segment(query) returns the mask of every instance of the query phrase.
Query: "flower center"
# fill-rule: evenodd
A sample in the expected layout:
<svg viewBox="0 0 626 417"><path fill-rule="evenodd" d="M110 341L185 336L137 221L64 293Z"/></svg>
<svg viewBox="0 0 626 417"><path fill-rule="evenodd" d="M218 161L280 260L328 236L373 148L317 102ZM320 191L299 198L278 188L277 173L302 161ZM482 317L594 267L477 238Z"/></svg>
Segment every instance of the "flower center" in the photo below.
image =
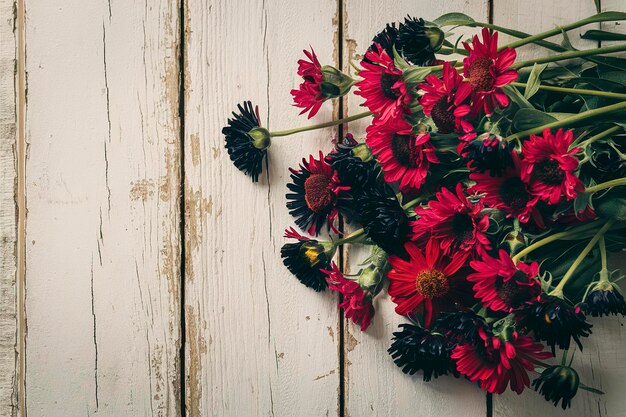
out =
<svg viewBox="0 0 626 417"><path fill-rule="evenodd" d="M522 272L517 270L516 274L507 281L505 281L500 277L497 278L496 283L496 292L501 300L510 308L518 308L525 302L531 299L533 295L533 289L536 287L524 285L519 285L516 281L527 281L527 276Z"/></svg>
<svg viewBox="0 0 626 417"><path fill-rule="evenodd" d="M525 185L519 177L513 177L502 182L500 193L501 200L514 211L519 211L524 209L529 199L529 195Z"/></svg>
<svg viewBox="0 0 626 417"><path fill-rule="evenodd" d="M474 225L472 217L465 213L455 213L452 219L452 229L455 237L461 242L465 242L469 240L473 237Z"/></svg>
<svg viewBox="0 0 626 417"><path fill-rule="evenodd" d="M397 89L393 88L393 85L400 79L400 75L395 74L391 74L387 72L383 71L380 78L381 89L386 98L396 100L399 96Z"/></svg>
<svg viewBox="0 0 626 417"><path fill-rule="evenodd" d="M564 172L560 167L558 161L547 159L535 164L533 171L533 178L542 182L547 185L555 186L561 184L564 177Z"/></svg>
<svg viewBox="0 0 626 417"><path fill-rule="evenodd" d="M426 270L419 272L416 278L416 287L420 294L429 298L434 298L444 296L449 290L449 284L446 277L442 272L432 269L434 270Z"/></svg>
<svg viewBox="0 0 626 417"><path fill-rule="evenodd" d="M455 129L455 117L453 112L449 110L449 107L447 97L444 96L439 99L432 108L431 115L433 121L437 127L439 132L445 134L453 132Z"/></svg>
<svg viewBox="0 0 626 417"><path fill-rule="evenodd" d="M409 135L404 135L394 134L394 135L391 141L391 150L394 157L400 164L406 167L413 168L417 166L416 162L417 156L417 151L416 147L412 145L413 138Z"/></svg>
<svg viewBox="0 0 626 417"><path fill-rule="evenodd" d="M470 65L468 69L469 77L468 75L468 80L475 91L488 91L492 89L495 80L490 70L493 61L489 58L483 57L478 57Z"/></svg>
<svg viewBox="0 0 626 417"><path fill-rule="evenodd" d="M305 200L307 205L314 213L318 213L328 207L332 201L332 191L330 186L331 182L330 178L322 174L313 174L306 179L304 184L305 196Z"/></svg>

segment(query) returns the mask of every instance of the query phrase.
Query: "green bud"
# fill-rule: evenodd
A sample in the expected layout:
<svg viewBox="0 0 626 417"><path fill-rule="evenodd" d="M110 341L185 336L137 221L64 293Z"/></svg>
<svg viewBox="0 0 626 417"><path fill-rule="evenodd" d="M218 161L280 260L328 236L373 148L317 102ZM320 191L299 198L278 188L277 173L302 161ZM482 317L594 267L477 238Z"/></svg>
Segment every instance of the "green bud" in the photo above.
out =
<svg viewBox="0 0 626 417"><path fill-rule="evenodd" d="M322 66L323 81L321 87L322 94L327 98L333 98L340 97L348 93L355 82L350 76L329 65Z"/></svg>
<svg viewBox="0 0 626 417"><path fill-rule="evenodd" d="M425 27L425 32L429 39L431 48L436 52L441 48L445 39L445 34L440 28L436 27Z"/></svg>
<svg viewBox="0 0 626 417"><path fill-rule="evenodd" d="M608 197L603 198L596 202L595 203L595 208L597 213L603 218L607 218L614 219L618 221L626 221L626 198L606 196Z"/></svg>
<svg viewBox="0 0 626 417"><path fill-rule="evenodd" d="M514 255L522 249L527 246L526 236L519 230L513 230L506 235L501 243L508 249L510 254Z"/></svg>
<svg viewBox="0 0 626 417"><path fill-rule="evenodd" d="M351 151L353 155L357 158L358 158L364 162L369 162L373 158L371 150L366 144L362 143L353 148Z"/></svg>
<svg viewBox="0 0 626 417"><path fill-rule="evenodd" d="M253 146L258 149L267 149L270 145L270 133L267 129L260 127L256 127L248 132L248 134L252 140Z"/></svg>

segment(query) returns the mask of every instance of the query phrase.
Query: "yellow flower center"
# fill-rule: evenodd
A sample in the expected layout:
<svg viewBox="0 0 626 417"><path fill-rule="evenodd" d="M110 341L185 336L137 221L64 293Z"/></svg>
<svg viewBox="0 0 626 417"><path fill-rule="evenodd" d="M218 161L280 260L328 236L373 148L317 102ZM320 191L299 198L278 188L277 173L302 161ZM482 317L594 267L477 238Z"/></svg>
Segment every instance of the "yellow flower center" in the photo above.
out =
<svg viewBox="0 0 626 417"><path fill-rule="evenodd" d="M432 270L426 270L419 272L416 278L416 287L419 293L426 297L431 298L441 297L449 291L449 284L445 275L439 271L434 269Z"/></svg>

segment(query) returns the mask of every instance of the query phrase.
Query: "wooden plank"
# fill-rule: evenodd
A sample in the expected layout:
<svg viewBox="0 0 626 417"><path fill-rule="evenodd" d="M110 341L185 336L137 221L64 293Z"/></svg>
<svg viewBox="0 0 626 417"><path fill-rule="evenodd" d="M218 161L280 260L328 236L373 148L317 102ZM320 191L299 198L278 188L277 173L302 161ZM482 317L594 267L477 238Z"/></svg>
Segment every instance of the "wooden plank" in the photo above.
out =
<svg viewBox="0 0 626 417"><path fill-rule="evenodd" d="M472 384L467 381L444 377L428 383L422 382L421 375L411 376L404 375L394 364L387 352L393 332L397 330L399 324L408 321L394 313L394 305L384 290L375 301L376 313L372 326L364 333L350 321L346 321L344 336L345 340L346 376L346 415L357 416L438 415L447 416L458 415L482 417L486 412L485 394ZM395 0L382 3L378 1L346 0L344 22L345 46L344 69L348 70L351 63L358 64L362 55L370 44L371 38L389 22L400 19L407 15L432 19L449 12L456 11L465 13L477 20L487 21L488 1L467 2L458 0L439 3L422 0ZM346 258L346 271L357 271L363 253L351 249ZM359 139L363 138L367 121L351 122L348 130ZM360 112L361 98L350 95L346 107L349 114ZM474 33L470 31L456 30L457 33Z"/></svg>
<svg viewBox="0 0 626 417"><path fill-rule="evenodd" d="M494 416L503 417L513 415L517 417L544 415L558 416L575 415L609 417L626 415L626 399L623 395L623 380L626 373L626 354L622 348L626 337L623 317L611 317L600 319L589 319L594 325L592 336L585 341L583 353L577 352L574 362L575 368L579 371L582 382L605 391L607 395L601 396L581 391L573 401L572 408L566 411L555 407L532 392L526 392L521 396L508 392L501 396L494 397ZM565 0L547 2L539 0L522 1L494 0L494 23L532 33L536 33L595 14L594 2L590 1L573 2ZM569 32L569 37L575 47L583 49L597 47L597 42L580 39L580 34L590 29L598 29L600 25L591 25ZM524 47L519 55L523 59L540 54L545 54L545 50L529 45ZM603 10L624 10L623 1L602 0ZM618 255L609 260L616 267L626 268L624 262ZM555 37L550 39L560 44L561 37ZM603 24L603 30L608 25L616 26L611 22Z"/></svg>
<svg viewBox="0 0 626 417"><path fill-rule="evenodd" d="M16 102L17 42L15 27L14 0L1 0L0 5L0 176L0 416L16 416L18 411L18 383L17 308L17 243L16 202L14 194L17 176L16 152L17 142L17 106Z"/></svg>
<svg viewBox="0 0 626 417"><path fill-rule="evenodd" d="M180 232L179 228L180 140L178 115L179 67L179 5L176 1L127 2L120 0L99 3L75 0L65 0L52 3L31 1L27 5L26 37L28 86L26 139L29 147L26 180L28 211L26 235L27 263L26 277L27 349L26 399L28 416L104 414L118 416L180 416Z"/></svg>
<svg viewBox="0 0 626 417"><path fill-rule="evenodd" d="M312 121L307 122L291 104L290 90L300 82L295 72L303 49L313 45L322 63L333 63L337 8L335 0L321 0L313 5L307 0L252 1L244 7L238 2L186 0L185 126L186 294L186 399L188 415L252 416L261 415L337 415L339 377L337 348L338 328L337 298L329 293L316 293L300 284L283 266L280 257L284 228L294 224L285 206L286 184L289 180L288 167L295 167L306 154L331 150L334 129L275 139L269 153L269 176L264 171L257 185L234 168L225 149L221 129L237 104L248 99L259 105L262 123L274 130L332 119L332 107L328 103Z"/></svg>

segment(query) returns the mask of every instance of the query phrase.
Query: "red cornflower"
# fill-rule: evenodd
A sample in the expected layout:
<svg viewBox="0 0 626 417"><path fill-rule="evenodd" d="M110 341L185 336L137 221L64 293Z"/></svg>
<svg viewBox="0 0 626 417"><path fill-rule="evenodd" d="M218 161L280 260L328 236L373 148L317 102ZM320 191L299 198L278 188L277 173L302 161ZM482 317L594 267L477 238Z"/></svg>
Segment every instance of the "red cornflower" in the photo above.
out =
<svg viewBox="0 0 626 417"><path fill-rule="evenodd" d="M412 96L407 92L407 88L402 78L402 71L395 67L393 60L379 44L374 43L373 47L366 53L365 57L368 60L363 60L361 64L364 68L358 74L364 78L355 85L359 88L354 94L361 96L365 99L364 105L378 117L384 120L397 117L409 112L405 106L411 102Z"/></svg>
<svg viewBox="0 0 626 417"><path fill-rule="evenodd" d="M405 248L409 256L409 261L397 256L389 256L389 262L392 268L387 274L390 282L388 292L396 306L395 311L402 316L418 311L418 307L423 307L425 327L430 328L433 318L441 312L454 309L455 303L466 301L465 280L464 275L458 272L467 260L467 253L456 252L451 256L445 255L437 242L431 239L426 245L424 254L414 242L406 242Z"/></svg>
<svg viewBox="0 0 626 417"><path fill-rule="evenodd" d="M516 151L512 151L512 155L513 166L507 167L499 177L492 177L488 172L482 173L475 172L470 174L470 179L477 183L473 186L473 191L484 194L482 200L491 207L500 209L506 213L507 217L516 217L523 223L527 223L532 217L539 227L543 227L544 224L540 214L536 207L539 197L531 193L528 186L521 178L522 172L522 164Z"/></svg>
<svg viewBox="0 0 626 417"><path fill-rule="evenodd" d="M569 148L573 140L573 134L571 130L565 131L559 129L554 136L547 127L543 132L543 136L530 135L530 139L522 143L522 180L529 184L530 192L553 205L558 203L563 196L568 200L575 199L578 192L584 191L584 186L581 180L572 173L578 167L579 161L574 155L579 152L581 148Z"/></svg>
<svg viewBox="0 0 626 417"><path fill-rule="evenodd" d="M480 299L484 307L496 311L504 311L509 313L520 308L539 295L541 288L539 281L535 278L540 270L537 262L526 264L520 261L516 266L507 252L501 248L498 259L493 258L486 254L482 255L481 260L471 260L470 265L476 272L467 276L467 280L474 283L473 288L476 298Z"/></svg>
<svg viewBox="0 0 626 417"><path fill-rule="evenodd" d="M430 140L430 135L426 134L415 135L412 131L412 125L401 118L394 118L389 120L375 119L367 129L366 143L371 148L373 153L377 155L377 159L383 169L385 181L390 182L398 181L401 189L413 188L418 190L425 181L428 174L430 163L440 163L435 153L435 149Z"/></svg>
<svg viewBox="0 0 626 417"><path fill-rule="evenodd" d="M510 69L516 57L516 51L510 47L498 52L497 48L498 32L490 33L486 27L482 31L482 43L476 34L471 44L464 42L465 49L469 52L469 56L464 59L464 76L473 89L472 102L472 114L476 116L482 107L487 115L491 115L498 105L506 107L509 101L507 96L501 88L518 78L517 70Z"/></svg>
<svg viewBox="0 0 626 417"><path fill-rule="evenodd" d="M339 193L350 188L341 184L337 172L324 160L324 154L320 151L318 160L310 155L309 160L303 159L299 170L290 168L291 176L291 182L286 185L291 192L286 193L288 212L296 218L296 224L311 235L318 235L323 224L327 223L328 227L337 233L340 233L334 224L338 217Z"/></svg>
<svg viewBox="0 0 626 417"><path fill-rule="evenodd" d="M345 278L336 265L333 261L332 266L332 271L324 270L322 271L328 275L327 280L330 289L336 291L342 294L343 298L342 302L337 307L344 309L345 317L352 320L356 324L360 325L362 331L365 331L370 325L375 312L372 302L372 298L370 293L363 290L359 283Z"/></svg>
<svg viewBox="0 0 626 417"><path fill-rule="evenodd" d="M531 337L520 336L514 331L509 340L503 340L498 337L488 335L483 328L478 328L480 338L475 345L467 344L459 345L453 349L451 358L456 360L457 370L462 374L466 376L473 382L479 381L481 388L491 393L502 394L510 383L510 389L519 394L531 383L527 372L535 370L532 360L552 357L551 353L543 351L543 344L535 343Z"/></svg>
<svg viewBox="0 0 626 417"><path fill-rule="evenodd" d="M322 93L321 88L321 84L323 80L322 68L312 47L310 52L304 49L303 51L309 61L302 59L298 60L298 75L304 79L304 82L300 84L299 89L290 90L294 100L294 105L303 109L299 114L303 114L310 110L308 118L313 117L319 110L322 104L326 99Z"/></svg>
<svg viewBox="0 0 626 417"><path fill-rule="evenodd" d="M480 212L485 208L481 202L472 203L465 195L462 184L458 183L454 193L443 187L440 192L436 192L436 199L430 201L427 208L418 206L415 211L419 218L412 223L413 239L422 242L428 238L432 238L438 241L441 248L447 254L458 251L466 252L483 253L486 249L490 249L490 243L485 233L489 227L489 216Z"/></svg>
<svg viewBox="0 0 626 417"><path fill-rule="evenodd" d="M463 77L458 73L455 67L451 66L449 62L443 64L442 80L433 74L426 77L426 83L419 84L419 88L425 92L419 101L423 108L424 114L430 116L437 127L439 133L443 133L460 132L465 134L460 139L465 140L469 140L476 135L471 133L474 129L471 123L464 119L470 112L470 105L465 103L472 91L470 84L463 81Z"/></svg>

